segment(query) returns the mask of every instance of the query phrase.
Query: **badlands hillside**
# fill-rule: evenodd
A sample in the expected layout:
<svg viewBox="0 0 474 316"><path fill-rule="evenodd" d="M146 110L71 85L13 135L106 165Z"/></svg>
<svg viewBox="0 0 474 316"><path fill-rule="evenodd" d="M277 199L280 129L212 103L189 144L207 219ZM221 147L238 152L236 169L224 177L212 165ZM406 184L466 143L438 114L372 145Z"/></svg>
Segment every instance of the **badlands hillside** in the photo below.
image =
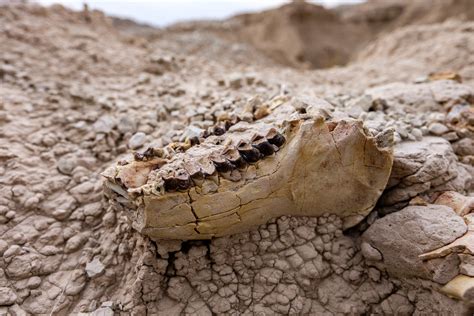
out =
<svg viewBox="0 0 474 316"><path fill-rule="evenodd" d="M260 13L239 15L227 20L187 22L157 29L87 9L77 13L60 6L44 7L26 2L0 2L0 315L472 315L474 307L474 8L471 0L373 0L363 4L329 9L299 1Z"/></svg>

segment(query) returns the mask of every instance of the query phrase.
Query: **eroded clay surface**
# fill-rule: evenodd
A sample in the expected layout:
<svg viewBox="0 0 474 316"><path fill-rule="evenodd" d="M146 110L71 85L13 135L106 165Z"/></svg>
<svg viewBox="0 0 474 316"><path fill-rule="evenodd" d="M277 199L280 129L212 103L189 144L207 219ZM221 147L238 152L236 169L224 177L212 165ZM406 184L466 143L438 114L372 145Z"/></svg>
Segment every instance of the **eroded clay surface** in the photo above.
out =
<svg viewBox="0 0 474 316"><path fill-rule="evenodd" d="M410 236L434 222L437 227L445 227L422 211L434 202L453 208L469 227L474 219L468 202L474 191L470 178L474 173L472 85L474 80L473 23L453 20L427 25L416 25L385 32L361 54L360 59L343 67L316 71L284 70L249 45L221 35L233 20L211 23L218 36L199 23L158 30L152 29L150 38L141 32L120 34L113 19L95 10L75 12L60 6L49 7L13 2L0 4L0 315L197 315L228 314L407 315L472 315L474 260L463 240L469 231L451 241L441 237L420 255L437 251L436 258L414 260L416 264L435 268L425 279L417 275L401 278L388 273L382 253L360 238L369 227L380 222L391 232L388 213L400 211L408 205L416 205L423 217L415 215L401 231ZM289 100L291 95L298 98L291 112L325 117L326 123L361 120L368 133L385 143L384 131L393 130L397 165L417 166L404 175L393 169L390 189L385 191L391 202L376 206L361 223L345 231L343 218L327 214L315 217L281 216L246 232L200 241L154 241L131 228L129 199L104 199L102 172L112 165L148 148L189 148L187 141L204 131L221 132L213 128L238 116L251 126L260 120L269 119L274 111L268 100ZM398 255L412 258L418 240L402 241L383 231L384 243L388 238L409 251ZM389 11L372 10L373 2L367 2L370 24L398 5L388 4ZM419 153L407 156L396 152L407 143ZM232 185L236 179L222 172L219 176ZM426 179L431 186L419 189L417 179ZM259 160L261 165L278 157L278 153ZM460 12L468 18L469 0ZM456 228L460 219L449 213L447 222L455 218ZM144 28L129 22L133 30ZM280 22L277 8L273 21ZM443 10L443 16L450 16L450 10ZM448 5L457 8L458 0Z"/></svg>

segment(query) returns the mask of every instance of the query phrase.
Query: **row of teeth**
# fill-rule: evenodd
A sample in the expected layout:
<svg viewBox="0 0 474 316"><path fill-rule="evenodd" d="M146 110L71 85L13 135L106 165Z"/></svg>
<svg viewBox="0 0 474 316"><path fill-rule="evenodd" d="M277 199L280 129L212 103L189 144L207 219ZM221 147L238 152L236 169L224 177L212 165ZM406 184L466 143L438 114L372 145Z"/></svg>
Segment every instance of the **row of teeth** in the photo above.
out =
<svg viewBox="0 0 474 316"><path fill-rule="evenodd" d="M184 143L174 143L169 146L174 151L183 152L193 146L198 145L202 142L201 141L211 136L220 136L224 134L234 125L239 122L239 119L229 120L223 121L213 126L202 132L201 136L196 138L196 136L186 140ZM163 157L166 150L158 148L148 148L145 152L141 153L137 152L134 153L134 159L137 161L142 161L154 158L155 157Z"/></svg>
<svg viewBox="0 0 474 316"><path fill-rule="evenodd" d="M205 177L211 177L217 172L224 175L229 174L236 170L242 170L249 164L255 163L265 157L274 154L286 142L285 137L274 129L269 131L266 137L260 136L256 136L249 142L245 141L241 141L235 146L229 146L219 153L213 153L207 157L203 157L194 161L184 162L181 168L174 168L171 166L165 166L157 172L161 175L162 182L157 185L163 187L165 191L169 191L186 190L195 185L199 185Z"/></svg>

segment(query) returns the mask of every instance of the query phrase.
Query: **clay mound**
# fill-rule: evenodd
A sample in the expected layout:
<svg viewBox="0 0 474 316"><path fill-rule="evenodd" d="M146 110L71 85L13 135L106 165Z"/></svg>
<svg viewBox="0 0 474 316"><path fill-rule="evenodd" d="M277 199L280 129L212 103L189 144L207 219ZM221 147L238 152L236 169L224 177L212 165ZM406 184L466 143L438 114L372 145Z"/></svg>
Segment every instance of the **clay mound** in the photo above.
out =
<svg viewBox="0 0 474 316"><path fill-rule="evenodd" d="M303 2L293 2L278 8L254 14L247 14L238 16L224 23L235 22L233 33L239 34L237 40L248 42L271 58L285 65L301 68L326 68L338 65L343 65L354 59L363 48L383 33L385 35L409 25L420 25L440 23L450 20L465 21L474 21L474 6L471 0L439 0L431 1L417 0L413 1L397 0L379 1L375 0L356 5L350 5L330 10L318 5ZM419 29L408 29L407 34L417 33ZM416 36L410 36L414 45L417 41Z"/></svg>
<svg viewBox="0 0 474 316"><path fill-rule="evenodd" d="M342 6L335 9L343 20L355 23L363 23L368 24L372 27L382 27L389 30L399 27L415 24L428 24L445 22L446 20L453 19L464 21L474 20L474 7L471 0L434 0L430 1L420 0L368 0L370 1L355 5Z"/></svg>
<svg viewBox="0 0 474 316"><path fill-rule="evenodd" d="M365 31L341 20L337 14L320 6L302 2L294 2L278 8L255 14L247 14L234 17L240 24L238 31L240 39L249 42L272 58L286 65L297 67L325 68L346 63L350 58L351 53L360 45L361 39L365 39Z"/></svg>
<svg viewBox="0 0 474 316"><path fill-rule="evenodd" d="M416 0L414 1L406 1L406 6L395 24L396 27L414 24L428 24L444 22L448 20L453 19L464 21L469 21L474 20L474 6L472 0L434 0L432 1Z"/></svg>
<svg viewBox="0 0 474 316"><path fill-rule="evenodd" d="M458 72L466 81L474 79L474 22L468 22L448 21L442 24L438 24L419 26L409 26L397 30L380 38L372 43L359 53L357 60L371 64L381 62L392 64L399 64L401 68L407 66L430 72L436 72L449 70Z"/></svg>
<svg viewBox="0 0 474 316"><path fill-rule="evenodd" d="M423 1L392 0L382 1L374 0L362 4L341 6L334 9L327 9L321 6L301 1L292 2L281 7L257 13L242 14L223 21L198 21L180 22L164 29L155 29L134 22L121 19L114 19L114 25L121 33L134 37L144 37L148 43L160 38L164 43L177 43L177 46L167 45L166 49L177 52L227 63L247 64L254 63L270 65L274 62L288 66L299 68L326 68L343 65L358 59L358 56L371 55L372 47L380 45L378 39L387 37L385 44L392 49L400 40L399 35L388 36L392 32L396 32L406 26L413 25L414 29L407 29L406 33L400 33L404 44L396 47L413 52L412 46L421 45L418 41L430 38L418 34L425 32L422 28L427 24L443 23L448 20L469 21L474 19L474 7L470 0L449 0ZM457 45L457 39L442 39L438 38L434 41L450 41ZM429 54L430 50L423 47L424 54ZM446 36L444 32L433 36Z"/></svg>

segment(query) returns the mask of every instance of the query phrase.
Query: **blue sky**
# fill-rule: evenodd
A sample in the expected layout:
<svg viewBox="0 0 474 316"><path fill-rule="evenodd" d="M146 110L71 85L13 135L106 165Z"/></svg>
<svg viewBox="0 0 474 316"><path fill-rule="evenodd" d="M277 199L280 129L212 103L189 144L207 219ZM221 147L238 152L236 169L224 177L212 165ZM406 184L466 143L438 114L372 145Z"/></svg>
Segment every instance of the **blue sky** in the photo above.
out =
<svg viewBox="0 0 474 316"><path fill-rule="evenodd" d="M110 15L131 18L139 22L143 22L157 26L165 26L179 21L201 19L223 19L236 14L246 12L252 12L279 6L289 1L281 0L85 0L37 0L40 4L47 5L55 3L60 3L66 6L77 10L81 9L84 2L88 4L90 8L99 9ZM315 0L310 2L322 4L330 7L345 3L356 3L363 0Z"/></svg>

